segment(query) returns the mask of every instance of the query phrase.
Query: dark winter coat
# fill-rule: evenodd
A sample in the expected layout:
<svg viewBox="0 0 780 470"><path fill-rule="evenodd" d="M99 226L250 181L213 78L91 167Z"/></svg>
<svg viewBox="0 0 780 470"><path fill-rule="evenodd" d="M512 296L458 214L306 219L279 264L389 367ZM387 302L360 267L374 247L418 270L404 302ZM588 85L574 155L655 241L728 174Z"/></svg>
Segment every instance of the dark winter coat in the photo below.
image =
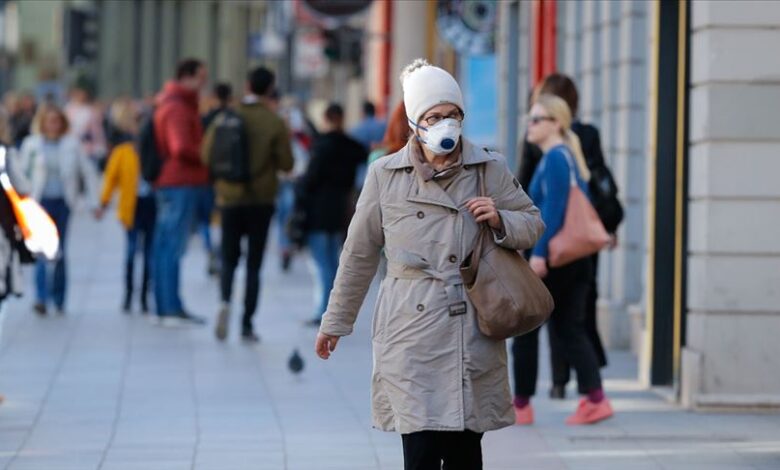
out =
<svg viewBox="0 0 780 470"><path fill-rule="evenodd" d="M349 201L354 187L357 167L367 161L367 151L360 143L341 132L329 132L316 138L312 147L310 161L306 171L298 183L296 190L297 205L306 212L306 232L314 231L339 232L344 231L348 223Z"/></svg>

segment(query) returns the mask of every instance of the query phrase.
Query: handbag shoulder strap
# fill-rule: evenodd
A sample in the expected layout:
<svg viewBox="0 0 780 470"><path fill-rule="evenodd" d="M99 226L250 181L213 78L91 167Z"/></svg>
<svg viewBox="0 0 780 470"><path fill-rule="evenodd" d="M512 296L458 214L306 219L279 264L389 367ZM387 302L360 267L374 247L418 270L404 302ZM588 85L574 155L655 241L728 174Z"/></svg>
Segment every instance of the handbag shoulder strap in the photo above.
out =
<svg viewBox="0 0 780 470"><path fill-rule="evenodd" d="M479 191L479 197L487 197L486 182L486 169L487 163L482 163L478 171Z"/></svg>
<svg viewBox="0 0 780 470"><path fill-rule="evenodd" d="M564 155L569 169L570 179L570 186L572 187L577 186L577 177L574 169L575 165L573 161L573 158L568 147L564 146L562 151Z"/></svg>
<svg viewBox="0 0 780 470"><path fill-rule="evenodd" d="M477 266L481 256L483 241L483 237L485 237L488 230L486 223L481 223L471 251L471 262L473 266ZM480 197L487 197L486 184L486 163L484 163L479 165L477 172L478 185L477 196Z"/></svg>

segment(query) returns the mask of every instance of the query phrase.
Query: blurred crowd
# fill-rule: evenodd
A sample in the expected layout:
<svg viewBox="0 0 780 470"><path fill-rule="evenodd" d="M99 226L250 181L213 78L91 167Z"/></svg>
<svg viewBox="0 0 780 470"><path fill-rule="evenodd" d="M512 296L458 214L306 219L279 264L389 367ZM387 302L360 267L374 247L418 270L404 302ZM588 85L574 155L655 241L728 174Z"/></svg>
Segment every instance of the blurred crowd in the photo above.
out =
<svg viewBox="0 0 780 470"><path fill-rule="evenodd" d="M385 138L386 122L378 118L373 103L364 102L362 119L352 129L345 129L345 111L340 103L332 103L313 121L294 96L280 96L273 71L260 67L248 73L244 90L233 90L230 84L219 82L209 85L207 64L193 58L179 62L175 75L158 94L140 100L122 96L106 101L96 100L89 82L75 81L64 104L49 96L37 98L25 90L5 93L0 108L0 141L10 149L9 167L15 167L26 180L19 188L40 203L57 226L62 246L56 260L35 262L33 310L40 315L67 311L67 235L72 211L78 206L86 207L100 220L116 198L116 217L126 232L125 281L122 311L155 312L154 321L163 326L204 325L211 312L195 312L186 307L180 295L179 265L191 235L199 237L208 255L207 274L218 279L222 296L213 331L220 341L228 338L234 274L242 257L246 265L246 286L240 319L241 339L259 341L252 322L260 295L260 275L269 232L273 229L278 240L276 256L283 271L289 270L295 256L307 247L318 293L307 325L318 326L336 273L340 249L371 152L373 158L404 146L409 130L403 123Z"/></svg>

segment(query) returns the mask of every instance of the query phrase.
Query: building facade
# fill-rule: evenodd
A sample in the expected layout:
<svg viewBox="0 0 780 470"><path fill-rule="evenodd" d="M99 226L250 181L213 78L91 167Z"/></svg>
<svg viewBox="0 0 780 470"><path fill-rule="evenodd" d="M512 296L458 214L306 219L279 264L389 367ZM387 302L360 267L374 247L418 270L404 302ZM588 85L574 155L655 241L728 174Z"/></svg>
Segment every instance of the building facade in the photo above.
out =
<svg viewBox="0 0 780 470"><path fill-rule="evenodd" d="M775 125L780 108L780 62L760 51L780 40L780 3L763 1L724 2L708 0L656 1L502 1L499 35L501 113L500 140L507 154L525 132L518 116L526 112L528 92L540 75L556 70L575 78L581 93L579 118L600 128L605 153L620 189L627 216L619 232L620 247L601 256L599 320L603 335L611 347L630 348L637 353L640 379L647 385L667 388L671 396L692 407L780 406L780 344L771 338L780 325L780 248L777 243L780 188L774 177L780 166L780 144Z"/></svg>
<svg viewBox="0 0 780 470"><path fill-rule="evenodd" d="M214 0L84 0L33 1L3 0L4 19L16 23L15 37L4 41L14 44L8 52L12 72L4 84L5 88L34 90L41 82L52 81L66 89L79 76L85 76L94 83L98 97L112 97L120 95L147 96L160 89L163 82L172 76L177 61L186 57L200 58L208 63L211 79L231 82L237 90L241 91L247 70L263 60L250 49L249 37L265 28L268 17L268 4L264 1L240 2L223 2ZM87 18L85 26L73 27L72 16L83 16ZM82 50L87 43L94 43L94 50Z"/></svg>

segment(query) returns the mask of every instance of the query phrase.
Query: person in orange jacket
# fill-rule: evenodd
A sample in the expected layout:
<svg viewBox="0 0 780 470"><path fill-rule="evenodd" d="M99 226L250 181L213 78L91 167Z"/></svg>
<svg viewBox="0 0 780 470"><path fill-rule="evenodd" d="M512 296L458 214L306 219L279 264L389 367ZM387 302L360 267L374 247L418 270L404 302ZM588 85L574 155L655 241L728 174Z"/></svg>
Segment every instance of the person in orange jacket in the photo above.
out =
<svg viewBox="0 0 780 470"><path fill-rule="evenodd" d="M156 215L156 205L153 187L141 177L140 158L136 150L133 140L138 130L138 111L134 103L129 99L119 99L111 106L110 117L118 133L117 142L110 154L105 172L100 200L99 214L101 217L110 202L115 191L119 192L117 211L117 217L126 230L127 236L127 245L125 261L125 293L122 307L125 314L131 311L134 286L134 266L137 252L142 246L143 260L143 274L140 295L142 313L148 313L147 293L150 285L153 237Z"/></svg>

